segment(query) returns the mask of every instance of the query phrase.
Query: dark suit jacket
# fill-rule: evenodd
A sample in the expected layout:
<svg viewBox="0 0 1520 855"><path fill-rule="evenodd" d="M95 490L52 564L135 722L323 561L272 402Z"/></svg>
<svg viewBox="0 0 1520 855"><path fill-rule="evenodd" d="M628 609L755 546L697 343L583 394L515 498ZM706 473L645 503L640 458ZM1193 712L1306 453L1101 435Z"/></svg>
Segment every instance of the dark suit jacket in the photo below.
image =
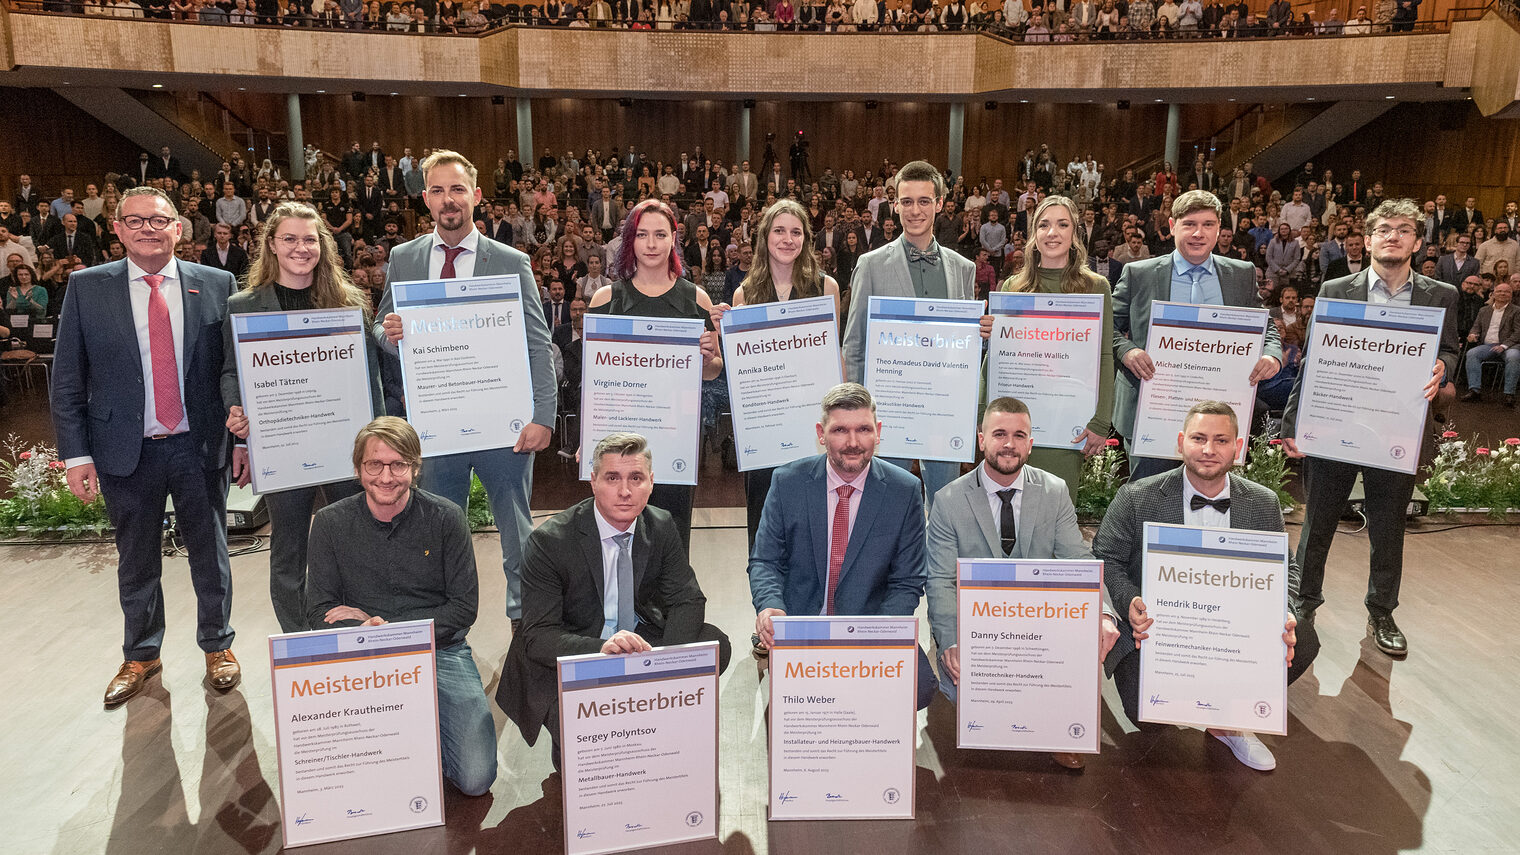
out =
<svg viewBox="0 0 1520 855"><path fill-rule="evenodd" d="M125 260L80 271L70 276L57 331L51 403L60 459L91 455L99 472L119 477L129 476L137 467L142 444L145 397L141 358L133 320ZM182 353L186 414L204 468L212 470L227 465L230 450L219 388L223 362L223 326L228 298L237 288L230 274L183 261L178 262L184 311Z"/></svg>
<svg viewBox="0 0 1520 855"><path fill-rule="evenodd" d="M1459 288L1462 281L1469 276L1478 275L1480 267L1477 259L1472 253L1468 254L1461 265L1457 265L1455 253L1447 253L1437 260L1437 278L1446 283Z"/></svg>
<svg viewBox="0 0 1520 855"><path fill-rule="evenodd" d="M600 653L603 642L605 584L600 537L593 510L594 500L588 498L548 520L529 536L524 553L522 576L523 617L520 633L513 636L496 695L497 702L531 746L557 697L555 667L556 657ZM635 609L639 623L659 630L663 646L695 642L704 622L706 601L687 558L677 527L666 511L647 505L635 523L632 547Z"/></svg>
<svg viewBox="0 0 1520 855"><path fill-rule="evenodd" d="M483 221L485 226L485 236L497 242L512 247L514 235L513 229L509 221L504 219L497 224L488 217Z"/></svg>
<svg viewBox="0 0 1520 855"><path fill-rule="evenodd" d="M1482 209L1474 209L1472 217L1468 216L1466 208L1462 207L1451 211L1449 220L1445 224L1449 229L1459 234L1465 232L1469 226L1483 224L1485 220Z"/></svg>
<svg viewBox="0 0 1520 855"><path fill-rule="evenodd" d="M546 322L552 333L556 328L570 323L570 300L567 294L566 299L560 301L558 316L554 314L554 303L550 300L542 300L542 308Z"/></svg>
<svg viewBox="0 0 1520 855"><path fill-rule="evenodd" d="M376 185L380 190L383 197L387 191L392 191L397 196L406 196L405 179L403 171L398 166L393 168L381 167Z"/></svg>
<svg viewBox="0 0 1520 855"><path fill-rule="evenodd" d="M166 166L164 159L159 155L152 155L149 160L147 174L148 180L167 177L183 182L184 175L179 158L171 156Z"/></svg>
<svg viewBox="0 0 1520 855"><path fill-rule="evenodd" d="M1128 621L1129 606L1134 598L1140 596L1143 577L1144 525L1147 521L1184 525L1183 488L1184 469L1180 468L1123 485L1111 503L1093 540L1093 556L1103 561L1106 586L1119 616L1120 637L1104 662L1109 675L1125 656L1136 652L1132 629ZM1233 473L1229 475L1231 528L1284 532L1283 518L1276 496L1264 487ZM1296 618L1301 616L1299 591L1301 572L1290 550L1287 586L1289 605Z"/></svg>
<svg viewBox="0 0 1520 855"><path fill-rule="evenodd" d="M1459 291L1445 283L1414 273L1411 305L1440 307L1446 310L1437 357L1445 364L1445 377L1451 380L1456 378L1460 341L1457 328ZM1326 281L1321 287L1319 297L1366 302L1368 291L1369 269L1365 268L1361 272L1352 276ZM1284 437L1296 437L1296 416L1304 372L1299 372L1284 411L1281 432ZM1316 332L1312 318L1305 335L1301 358L1307 358Z"/></svg>
<svg viewBox="0 0 1520 855"><path fill-rule="evenodd" d="M93 228L93 222L88 229L81 227L76 229L73 251L69 253L67 235L61 231L57 232L49 243L54 252L55 257L61 259L68 255L78 255L86 266L94 266L100 259L98 244L92 234Z"/></svg>
<svg viewBox="0 0 1520 855"><path fill-rule="evenodd" d="M925 527L922 492L918 478L879 457L872 462L847 545L842 572L835 594L836 615L912 615L919 604L927 579ZM825 455L817 455L789 463L775 470L747 568L755 611L776 607L793 616L820 615L826 595L830 546Z"/></svg>
<svg viewBox="0 0 1520 855"><path fill-rule="evenodd" d="M222 265L216 244L214 242L203 251L200 260L201 264L212 268L224 270L230 273L237 279L241 280L246 273L249 265L248 253L235 243L229 243L227 263ZM280 311L277 305L272 309L265 309L259 311Z"/></svg>
<svg viewBox="0 0 1520 855"><path fill-rule="evenodd" d="M1138 401L1139 379L1121 364L1122 357L1131 350L1144 347L1148 336L1152 302L1169 300L1172 272L1172 253L1168 252L1156 257L1132 262L1123 266L1113 296L1114 330L1113 334L1114 360L1117 376L1113 425L1126 438L1132 433ZM1253 265L1247 262L1213 255L1224 305L1234 307L1258 307ZM1263 355L1282 359L1279 333L1275 324L1267 323Z"/></svg>
<svg viewBox="0 0 1520 855"><path fill-rule="evenodd" d="M582 351L583 342L574 340L574 327L568 323L554 328L551 335L552 343L559 348L563 360L565 382L578 397L581 383Z"/></svg>
<svg viewBox="0 0 1520 855"><path fill-rule="evenodd" d="M1345 278L1352 275L1347 259L1343 256L1335 259L1329 264L1324 273L1324 281L1329 282L1336 279ZM1362 259L1362 267L1358 274L1366 271L1370 264L1370 256L1364 251Z"/></svg>

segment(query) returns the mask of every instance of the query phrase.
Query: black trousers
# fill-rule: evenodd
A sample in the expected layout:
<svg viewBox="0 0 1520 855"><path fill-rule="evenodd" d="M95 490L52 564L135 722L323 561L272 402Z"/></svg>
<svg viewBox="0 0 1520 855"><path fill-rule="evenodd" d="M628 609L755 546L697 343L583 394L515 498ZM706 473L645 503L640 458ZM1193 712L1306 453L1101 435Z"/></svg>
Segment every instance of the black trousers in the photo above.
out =
<svg viewBox="0 0 1520 855"><path fill-rule="evenodd" d="M188 551L190 576L197 598L197 642L205 653L229 648L235 636L229 621L232 591L226 535L227 467L205 470L195 440L188 432L157 440L144 439L138 466L132 474L123 478L102 473L98 474L110 520L117 533L119 598L124 617L123 657L134 662L158 659L165 631L164 601L161 580L163 561L162 544L166 497L173 497L178 528Z"/></svg>
<svg viewBox="0 0 1520 855"><path fill-rule="evenodd" d="M686 555L690 554L692 514L693 510L695 487L689 485L667 484L654 484L648 504L670 513L678 528Z"/></svg>
<svg viewBox="0 0 1520 855"><path fill-rule="evenodd" d="M1389 616L1397 606L1401 577L1406 515L1416 482L1415 475L1312 457L1307 457L1304 465L1307 505L1297 556L1303 575L1300 591L1305 612L1312 611L1324 603L1323 583L1327 558L1341 516L1359 472L1363 478L1370 557L1370 574L1364 603L1370 615Z"/></svg>
<svg viewBox="0 0 1520 855"><path fill-rule="evenodd" d="M770 488L771 481L775 467L745 471L744 480L747 510L747 530L749 551L752 553L766 498Z"/></svg>
<svg viewBox="0 0 1520 855"><path fill-rule="evenodd" d="M314 502L319 493L327 504L361 492L362 488L356 478L328 484L273 492L264 495L270 512L270 593L272 606L282 632L297 632L309 630L306 606L307 549Z"/></svg>

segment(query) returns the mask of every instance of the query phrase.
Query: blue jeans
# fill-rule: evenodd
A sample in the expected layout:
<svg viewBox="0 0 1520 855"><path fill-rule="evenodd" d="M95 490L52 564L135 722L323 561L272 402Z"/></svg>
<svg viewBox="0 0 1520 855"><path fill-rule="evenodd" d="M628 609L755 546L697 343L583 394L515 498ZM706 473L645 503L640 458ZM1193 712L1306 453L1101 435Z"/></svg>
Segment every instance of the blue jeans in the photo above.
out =
<svg viewBox="0 0 1520 855"><path fill-rule="evenodd" d="M919 460L921 475L925 490L925 515L932 509L932 502L936 493L960 475L960 464L956 462L925 460ZM915 460L897 458L881 458L909 472Z"/></svg>
<svg viewBox="0 0 1520 855"><path fill-rule="evenodd" d="M1499 353L1493 352L1494 345L1480 344L1471 344L1466 356L1467 385L1469 390L1475 392L1481 391L1481 370L1484 362L1502 359L1504 363L1503 392L1507 395L1515 394L1520 375L1520 347L1511 347Z"/></svg>
<svg viewBox="0 0 1520 855"><path fill-rule="evenodd" d="M472 469L480 479L485 489L500 537L503 567L507 585L505 611L507 618L514 620L522 618L521 567L524 546L532 528L529 506L534 453L514 453L510 448L439 456L424 460L419 487L453 502L467 511Z"/></svg>
<svg viewBox="0 0 1520 855"><path fill-rule="evenodd" d="M497 745L494 724L479 674L467 641L439 650L435 653L442 768L444 777L467 796L479 796L489 791L497 775Z"/></svg>

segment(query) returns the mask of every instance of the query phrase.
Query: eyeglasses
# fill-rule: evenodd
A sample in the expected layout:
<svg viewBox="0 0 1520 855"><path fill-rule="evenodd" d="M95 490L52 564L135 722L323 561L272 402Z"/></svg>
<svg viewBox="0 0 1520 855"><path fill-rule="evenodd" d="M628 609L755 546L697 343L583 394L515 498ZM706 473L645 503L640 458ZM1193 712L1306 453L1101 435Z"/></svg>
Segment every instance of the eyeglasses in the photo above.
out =
<svg viewBox="0 0 1520 855"><path fill-rule="evenodd" d="M1408 226L1396 228L1384 225L1373 229L1372 233L1380 239L1387 239L1396 235L1403 238L1412 238L1417 234L1417 230L1413 227Z"/></svg>
<svg viewBox="0 0 1520 855"><path fill-rule="evenodd" d="M405 461L396 461L388 464L380 461L369 460L362 463L363 472L372 477L377 477L384 471L388 470L392 477L399 477L412 471L412 463Z"/></svg>
<svg viewBox="0 0 1520 855"><path fill-rule="evenodd" d="M283 247L288 250L293 249L299 246L309 249L316 249L319 245L319 239L315 236L299 236L286 234L277 236L273 239Z"/></svg>
<svg viewBox="0 0 1520 855"><path fill-rule="evenodd" d="M143 217L134 215L122 216L119 221L130 230L138 230L147 225L156 231L161 231L167 228L176 219L164 216Z"/></svg>

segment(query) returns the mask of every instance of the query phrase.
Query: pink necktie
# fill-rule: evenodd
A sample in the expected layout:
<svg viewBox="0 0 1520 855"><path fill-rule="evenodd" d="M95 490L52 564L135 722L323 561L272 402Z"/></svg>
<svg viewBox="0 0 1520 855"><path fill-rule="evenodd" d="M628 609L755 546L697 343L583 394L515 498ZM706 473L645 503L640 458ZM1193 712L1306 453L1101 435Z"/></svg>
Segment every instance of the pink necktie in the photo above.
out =
<svg viewBox="0 0 1520 855"><path fill-rule="evenodd" d="M451 278L455 278L457 275L455 268L455 259L464 251L464 247L442 247L445 255L445 260L440 273L440 278L446 279Z"/></svg>
<svg viewBox="0 0 1520 855"><path fill-rule="evenodd" d="M169 310L160 289L165 277L157 274L144 275L144 280L150 288L148 311L148 321L156 419L168 431L173 432L183 420L184 412L179 385L179 373Z"/></svg>
<svg viewBox="0 0 1520 855"><path fill-rule="evenodd" d="M856 488L848 485L842 485L835 490L838 496L833 521L826 594L825 614L832 616L835 612L835 595L840 579L850 533L849 522L850 498Z"/></svg>

